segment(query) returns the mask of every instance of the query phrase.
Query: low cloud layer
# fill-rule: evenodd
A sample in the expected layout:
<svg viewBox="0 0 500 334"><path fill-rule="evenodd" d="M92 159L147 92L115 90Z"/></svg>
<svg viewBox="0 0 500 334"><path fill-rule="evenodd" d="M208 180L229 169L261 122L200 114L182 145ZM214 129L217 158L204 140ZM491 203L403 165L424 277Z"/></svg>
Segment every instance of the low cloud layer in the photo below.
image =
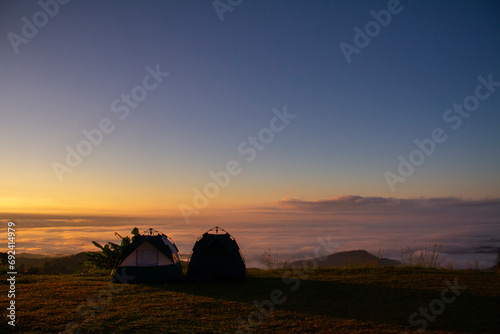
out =
<svg viewBox="0 0 500 334"><path fill-rule="evenodd" d="M278 202L280 206L291 209L307 211L334 211L367 209L370 210L380 210L384 211L391 210L403 210L438 209L464 207L489 208L500 209L500 199L472 200L466 200L454 197L434 198L401 199L382 197L367 197L349 195L345 196L341 196L330 199L314 201L307 201L290 198L286 198Z"/></svg>
<svg viewBox="0 0 500 334"><path fill-rule="evenodd" d="M491 266L500 248L500 200L494 199L475 201L453 198L398 199L378 197L344 196L320 201L306 201L294 199L285 199L272 206L220 212L195 216L187 226L181 219L171 218L63 217L18 217L16 221L17 229L17 248L20 252L43 253L64 253L69 254L93 249L92 240L104 243L108 241L116 242L114 231L127 236L135 225L142 231L152 227L172 237L182 253L189 254L197 238L209 229L217 225L223 227L235 237L250 267L263 267L262 254L269 249L283 260L296 260L312 257L314 248L329 239L332 252L360 249L364 249L375 254L381 251L383 256L399 260L402 247L418 248L422 246L437 244L442 245L442 257L445 262L451 262L460 267L472 266L476 260L482 266Z"/></svg>

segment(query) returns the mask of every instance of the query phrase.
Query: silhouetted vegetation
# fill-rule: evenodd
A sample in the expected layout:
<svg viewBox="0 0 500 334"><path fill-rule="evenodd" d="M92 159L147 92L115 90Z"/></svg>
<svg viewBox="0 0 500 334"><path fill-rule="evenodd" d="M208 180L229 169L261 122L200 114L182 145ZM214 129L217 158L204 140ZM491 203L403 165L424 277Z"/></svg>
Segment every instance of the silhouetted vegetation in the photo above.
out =
<svg viewBox="0 0 500 334"><path fill-rule="evenodd" d="M279 258L279 254L277 252L273 254L270 248L262 254L262 258L264 263L265 264L267 269L275 269L283 267L285 263L282 259Z"/></svg>
<svg viewBox="0 0 500 334"><path fill-rule="evenodd" d="M428 268L437 268L441 265L442 261L440 258L441 256L441 245L435 244L432 246L422 246L419 248L401 248L401 253L400 255L402 264L405 266L417 267Z"/></svg>
<svg viewBox="0 0 500 334"><path fill-rule="evenodd" d="M82 252L77 254L65 257L60 258L56 258L52 260L45 262L42 268L39 268L43 274L68 274L73 273L84 270L86 269L83 265L86 259L86 254Z"/></svg>
<svg viewBox="0 0 500 334"><path fill-rule="evenodd" d="M82 252L74 255L52 258L54 257L30 258L25 257L21 254L16 257L15 271L19 274L26 274L30 275L39 274L71 274L84 271L88 271L88 268L83 265L86 259L86 252ZM6 263L0 267L0 272L3 273L10 271Z"/></svg>
<svg viewBox="0 0 500 334"><path fill-rule="evenodd" d="M131 243L135 237L139 235L139 231L136 227L131 231L132 235L132 238L128 237L129 236L123 237L116 232L115 231L115 235L121 240L120 245L113 243L109 242L103 246L93 240L92 243L96 246L102 250L99 252L87 252L87 260L84 265L92 266L96 268L107 269L113 269L117 266L122 254L123 250L127 248Z"/></svg>
<svg viewBox="0 0 500 334"><path fill-rule="evenodd" d="M6 253L0 252L0 255L1 265L7 265L8 261L8 254Z"/></svg>

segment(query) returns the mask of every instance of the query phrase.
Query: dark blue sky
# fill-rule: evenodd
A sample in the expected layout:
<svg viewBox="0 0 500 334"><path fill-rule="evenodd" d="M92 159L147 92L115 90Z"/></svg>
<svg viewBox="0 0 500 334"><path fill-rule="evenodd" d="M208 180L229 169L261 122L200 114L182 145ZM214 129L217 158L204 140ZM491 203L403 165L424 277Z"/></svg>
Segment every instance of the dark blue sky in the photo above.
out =
<svg viewBox="0 0 500 334"><path fill-rule="evenodd" d="M136 209L158 210L177 207L180 202L190 203L194 188L202 188L210 180L208 172L222 170L230 160L237 160L244 169L213 202L221 206L269 203L287 196L313 201L348 194L402 198L453 196L478 199L499 196L500 140L500 86L454 131L443 119L443 113L475 92L479 75L500 82L500 3L493 1L400 1L400 12L348 63L339 46L343 42L354 45L355 27L363 29L373 18L369 11L387 10L388 1L244 1L220 20L211 1L72 1L59 7L59 12L15 53L8 36L10 32L22 37L23 16L33 23L33 15L42 10L36 2L2 2L0 18L0 107L2 167L2 182L10 194L3 199L12 210L21 210L25 194L46 210L65 200L74 189L81 189L67 210L78 210L77 203L95 193L95 200L81 206L95 208L97 203L114 207L140 199ZM407 159L416 146L413 140L429 138L434 128L442 128L449 139L436 146L436 151L392 192L383 174L387 171L397 173L400 155ZM65 164L66 146L75 147L83 139L82 130L96 128L102 118L110 118L116 128L70 173L64 173L59 181L53 163ZM147 66L171 73L122 121L110 110L113 101L143 82ZM283 110L284 105L289 113L297 115L250 163L236 150L240 144L269 125L274 109Z"/></svg>

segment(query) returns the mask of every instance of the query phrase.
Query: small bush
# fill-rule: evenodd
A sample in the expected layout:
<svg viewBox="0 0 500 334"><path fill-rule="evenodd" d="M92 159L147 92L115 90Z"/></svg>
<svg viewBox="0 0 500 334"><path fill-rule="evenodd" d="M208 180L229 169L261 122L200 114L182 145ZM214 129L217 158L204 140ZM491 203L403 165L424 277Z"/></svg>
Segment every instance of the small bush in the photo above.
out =
<svg viewBox="0 0 500 334"><path fill-rule="evenodd" d="M273 254L270 249L268 249L262 255L265 266L266 264L267 269L276 269L284 266L284 261L279 258L279 254L277 252Z"/></svg>
<svg viewBox="0 0 500 334"><path fill-rule="evenodd" d="M435 244L432 246L428 246L426 245L416 249L408 247L406 249L401 246L401 253L400 255L402 264L405 266L417 267L430 268L439 268L442 262L441 255L441 245Z"/></svg>

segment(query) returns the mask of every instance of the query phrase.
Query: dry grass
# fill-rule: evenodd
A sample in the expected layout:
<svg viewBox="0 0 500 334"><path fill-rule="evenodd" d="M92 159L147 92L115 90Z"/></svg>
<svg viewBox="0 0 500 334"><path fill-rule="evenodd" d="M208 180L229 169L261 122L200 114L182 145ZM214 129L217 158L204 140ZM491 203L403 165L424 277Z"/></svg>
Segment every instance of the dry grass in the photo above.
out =
<svg viewBox="0 0 500 334"><path fill-rule="evenodd" d="M409 326L408 319L411 314L434 299L439 298L441 290L445 287L444 280L453 281L456 277L460 284L469 286L435 321L429 324L426 333L475 332L498 333L500 329L498 318L500 306L500 277L498 273L479 271L458 271L410 268L367 268L313 269L308 271L272 270L252 270L250 279L243 282L219 282L198 284L185 282L171 283L167 285L110 285L107 275L98 274L46 276L42 275L29 275L18 278L16 299L17 315L16 333L56 333L64 331L68 323L72 323L84 333L236 333L239 325L238 318L246 320L257 309L251 302L268 300L274 290L280 290L285 300L281 305L274 305L274 309L270 316L263 316L261 325L252 329L256 333L399 333L403 330L413 334L418 328ZM10 328L5 317L0 326L0 332L8 332ZM6 290L8 285L3 285L4 289L0 297L2 305L6 305L7 299ZM255 322L260 322L259 318L254 315Z"/></svg>

